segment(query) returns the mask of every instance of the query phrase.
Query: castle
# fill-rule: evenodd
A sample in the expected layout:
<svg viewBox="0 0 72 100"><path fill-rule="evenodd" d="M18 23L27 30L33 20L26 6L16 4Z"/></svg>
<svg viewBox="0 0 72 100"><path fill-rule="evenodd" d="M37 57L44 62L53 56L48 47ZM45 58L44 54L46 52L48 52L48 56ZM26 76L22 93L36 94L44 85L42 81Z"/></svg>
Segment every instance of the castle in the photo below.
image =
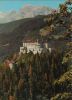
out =
<svg viewBox="0 0 72 100"><path fill-rule="evenodd" d="M51 47L50 49L47 42L43 43L38 42L38 39L37 41L25 40L27 41L23 41L23 45L24 46L20 47L20 53L29 53L31 50L35 55L38 51L39 55L44 49L48 49L51 53Z"/></svg>

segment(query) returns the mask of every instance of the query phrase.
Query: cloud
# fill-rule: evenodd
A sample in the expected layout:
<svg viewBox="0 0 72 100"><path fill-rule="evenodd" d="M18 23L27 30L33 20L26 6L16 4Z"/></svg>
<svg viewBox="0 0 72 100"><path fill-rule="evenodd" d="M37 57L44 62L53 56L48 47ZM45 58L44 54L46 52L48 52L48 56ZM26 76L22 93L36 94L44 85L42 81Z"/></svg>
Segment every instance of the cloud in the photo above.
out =
<svg viewBox="0 0 72 100"><path fill-rule="evenodd" d="M34 17L38 15L46 15L50 13L51 13L52 9L47 7L41 6L33 6L28 4L24 6L18 11L15 11L15 10L5 13L4 12L0 12L0 23L4 23L12 21L21 19L26 18Z"/></svg>
<svg viewBox="0 0 72 100"><path fill-rule="evenodd" d="M0 18L4 18L6 14L2 12L0 12Z"/></svg>

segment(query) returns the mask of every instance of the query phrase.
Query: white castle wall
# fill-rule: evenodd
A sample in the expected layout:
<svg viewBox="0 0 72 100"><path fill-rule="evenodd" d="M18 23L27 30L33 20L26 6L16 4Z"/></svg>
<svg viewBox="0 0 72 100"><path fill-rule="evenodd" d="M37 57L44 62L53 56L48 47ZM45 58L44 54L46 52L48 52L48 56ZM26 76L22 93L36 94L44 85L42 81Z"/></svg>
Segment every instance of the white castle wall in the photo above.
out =
<svg viewBox="0 0 72 100"><path fill-rule="evenodd" d="M33 42L35 43L23 43L23 47L20 47L20 53L25 53L25 52L29 53L31 50L35 55L38 51L38 53L41 53L44 48L49 49L50 53L51 52L51 48L48 47L48 43L45 43L43 48L42 46L41 48L41 44L37 42Z"/></svg>

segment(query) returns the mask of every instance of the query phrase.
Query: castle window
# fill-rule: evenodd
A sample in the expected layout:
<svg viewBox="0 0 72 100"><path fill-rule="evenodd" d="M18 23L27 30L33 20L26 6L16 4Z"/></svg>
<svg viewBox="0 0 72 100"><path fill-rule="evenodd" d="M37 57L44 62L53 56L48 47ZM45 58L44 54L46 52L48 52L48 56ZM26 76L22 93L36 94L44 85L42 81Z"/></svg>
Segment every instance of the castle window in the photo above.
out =
<svg viewBox="0 0 72 100"><path fill-rule="evenodd" d="M33 50L34 52L34 49Z"/></svg>

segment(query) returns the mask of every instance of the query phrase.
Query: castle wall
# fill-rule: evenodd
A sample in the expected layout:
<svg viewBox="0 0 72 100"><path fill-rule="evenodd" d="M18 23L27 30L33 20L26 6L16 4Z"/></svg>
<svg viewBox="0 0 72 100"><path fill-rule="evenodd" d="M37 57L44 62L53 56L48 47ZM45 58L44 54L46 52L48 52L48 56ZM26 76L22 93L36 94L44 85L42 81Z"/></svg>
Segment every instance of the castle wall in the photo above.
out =
<svg viewBox="0 0 72 100"><path fill-rule="evenodd" d="M38 51L38 53L41 53L44 48L48 49L49 48L50 53L51 51L52 50L48 47L48 43L44 43L42 47L41 44L37 42L33 42L35 43L23 43L23 47L20 47L20 51L21 53L25 53L26 52L25 48L27 48L27 52L28 54L31 50L35 55Z"/></svg>

